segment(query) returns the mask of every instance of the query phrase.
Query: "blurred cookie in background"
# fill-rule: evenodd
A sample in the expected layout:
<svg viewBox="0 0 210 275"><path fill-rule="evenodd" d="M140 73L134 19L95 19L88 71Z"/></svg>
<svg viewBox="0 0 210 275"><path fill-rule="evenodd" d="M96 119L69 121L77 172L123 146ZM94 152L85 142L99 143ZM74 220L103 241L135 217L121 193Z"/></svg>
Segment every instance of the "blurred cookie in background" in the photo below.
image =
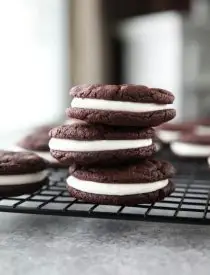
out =
<svg viewBox="0 0 210 275"><path fill-rule="evenodd" d="M49 134L49 132L53 126L51 125L42 125L44 126L37 127L34 131L23 138L19 141L13 149L13 151L28 151L33 152L48 162L50 167L55 167L53 168L59 167L63 167L63 165L59 163L56 159L51 156L48 144L50 139Z"/></svg>
<svg viewBox="0 0 210 275"><path fill-rule="evenodd" d="M197 135L206 136L206 135L209 136L210 134L210 118L206 118L204 119L198 120L196 123L195 128L195 132Z"/></svg>
<svg viewBox="0 0 210 275"><path fill-rule="evenodd" d="M185 134L181 136L178 140L171 143L170 147L173 153L178 156L182 157L191 158L205 158L209 156L210 156L210 135L206 136L200 136L192 133L190 134Z"/></svg>
<svg viewBox="0 0 210 275"><path fill-rule="evenodd" d="M178 140L183 133L190 133L194 131L195 125L193 122L180 122L178 123L166 123L156 128L156 135L159 140L163 143L165 144L169 144L174 141Z"/></svg>

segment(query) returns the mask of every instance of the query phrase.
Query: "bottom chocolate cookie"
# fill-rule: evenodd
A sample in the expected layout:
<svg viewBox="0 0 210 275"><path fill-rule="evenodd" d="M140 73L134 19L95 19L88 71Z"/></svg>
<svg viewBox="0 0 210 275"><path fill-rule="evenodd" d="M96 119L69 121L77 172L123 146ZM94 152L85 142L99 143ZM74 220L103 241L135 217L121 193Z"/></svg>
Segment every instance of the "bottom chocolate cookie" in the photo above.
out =
<svg viewBox="0 0 210 275"><path fill-rule="evenodd" d="M82 165L86 165L88 166L96 163L101 165L121 163L128 161L128 159L133 161L141 159L150 157L156 150L156 146L153 144L147 147L136 149L118 150L94 152L67 152L51 150L51 154L63 164L69 165L75 162L80 164Z"/></svg>
<svg viewBox="0 0 210 275"><path fill-rule="evenodd" d="M86 202L97 204L118 205L125 205L130 206L138 204L149 204L157 202L162 200L166 197L170 195L175 189L175 186L173 182L169 181L169 183L163 188L153 192L136 195L118 196L102 195L94 194L83 192L71 187L71 186L67 185L67 188L70 194L77 199L82 200Z"/></svg>
<svg viewBox="0 0 210 275"><path fill-rule="evenodd" d="M48 184L48 179L45 179L45 180L38 182L25 184L17 185L7 185L9 186L4 185L0 186L0 197L14 197L26 194L31 194L37 191L44 185Z"/></svg>
<svg viewBox="0 0 210 275"><path fill-rule="evenodd" d="M67 179L67 188L71 195L76 198L88 202L101 204L124 205L132 205L144 203L153 203L160 200L169 195L174 191L174 184L169 179L173 176L175 171L172 165L165 161L150 159L142 160L137 163L133 163L128 165L121 165L110 167L101 167L97 166L85 167L79 167L73 166L69 168L70 175Z"/></svg>

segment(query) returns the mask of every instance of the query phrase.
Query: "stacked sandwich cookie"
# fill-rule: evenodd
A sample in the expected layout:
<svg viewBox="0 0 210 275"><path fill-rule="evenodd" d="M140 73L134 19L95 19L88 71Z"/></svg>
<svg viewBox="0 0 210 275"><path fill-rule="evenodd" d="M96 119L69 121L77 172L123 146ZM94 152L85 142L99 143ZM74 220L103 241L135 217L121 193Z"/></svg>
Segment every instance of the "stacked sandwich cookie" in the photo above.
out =
<svg viewBox="0 0 210 275"><path fill-rule="evenodd" d="M73 98L71 106L66 112L72 123L67 125L63 125L55 128L50 131L50 140L49 145L52 156L62 163L71 167L69 169L70 175L67 180L67 188L72 196L78 199L92 203L96 203L118 205L131 205L143 203L153 203L160 200L169 195L174 191L174 185L170 180L174 173L174 169L172 165L164 161L151 159L157 149L154 142L154 131L153 126L157 126L174 118L176 113L171 105L175 97L170 92L160 89L152 89L145 86L137 85L98 85L85 85L73 87L69 93Z"/></svg>
<svg viewBox="0 0 210 275"><path fill-rule="evenodd" d="M48 172L47 167L48 169L47 163L41 158L33 153L27 152L18 152L4 151L0 151L0 197L15 196L26 194L30 194L40 189L43 185L48 184Z"/></svg>

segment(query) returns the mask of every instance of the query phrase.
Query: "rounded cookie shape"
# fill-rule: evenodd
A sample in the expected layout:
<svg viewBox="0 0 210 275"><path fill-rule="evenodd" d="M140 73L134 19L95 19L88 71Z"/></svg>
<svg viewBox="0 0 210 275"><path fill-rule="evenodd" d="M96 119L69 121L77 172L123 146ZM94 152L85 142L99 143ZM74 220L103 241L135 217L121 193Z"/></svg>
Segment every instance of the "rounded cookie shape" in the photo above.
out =
<svg viewBox="0 0 210 275"><path fill-rule="evenodd" d="M191 122L178 122L176 123L165 123L161 125L158 128L157 126L157 131L162 130L171 131L188 132L193 131L195 127L195 123Z"/></svg>
<svg viewBox="0 0 210 275"><path fill-rule="evenodd" d="M49 141L50 139L49 132L52 128L52 125L46 125L35 128L35 131L21 139L17 144L12 150L17 151L29 151L33 152L48 162L50 167L57 168L64 167L63 165L59 163L56 159L51 156L49 146Z"/></svg>
<svg viewBox="0 0 210 275"><path fill-rule="evenodd" d="M81 191L71 187L71 186L67 185L67 189L72 197L86 202L96 204L115 205L119 205L132 206L138 204L149 204L157 202L162 200L169 195L174 192L175 188L175 186L173 182L169 181L169 182L166 186L161 189L148 193L134 195L122 196L117 196L103 195L93 194Z"/></svg>
<svg viewBox="0 0 210 275"><path fill-rule="evenodd" d="M155 152L156 148L152 139L154 136L154 130L151 128L140 129L132 127L117 127L101 125L79 124L75 124L73 125L65 125L57 127L51 130L50 133L51 138L49 144L52 156L62 163L70 165L74 162L82 165L103 164L103 165L121 163L151 156Z"/></svg>
<svg viewBox="0 0 210 275"><path fill-rule="evenodd" d="M142 139L153 138L155 134L154 128L142 128L144 129L133 127L121 127L101 125L85 124L73 124L71 125L62 125L54 128L49 132L49 136L52 138L67 139L71 139L83 141L106 140L129 140Z"/></svg>
<svg viewBox="0 0 210 275"><path fill-rule="evenodd" d="M94 203L117 204L123 204L150 203L161 199L172 192L174 188L173 184L169 180L174 174L174 169L172 165L165 161L151 160L145 160L138 163L126 165L120 165L116 168L106 167L78 167L74 165L69 168L70 175L67 179L67 188L73 197Z"/></svg>
<svg viewBox="0 0 210 275"><path fill-rule="evenodd" d="M166 123L156 128L156 134L157 136L163 143L168 144L174 141L179 139L183 133L188 133L193 132L193 131L195 128L195 124L190 122L181 122L177 123Z"/></svg>
<svg viewBox="0 0 210 275"><path fill-rule="evenodd" d="M98 182L105 183L138 183L136 182L147 183L157 181L165 179L170 178L175 174L175 170L173 166L169 162L161 160L150 159L146 159L132 164L122 165L115 167L102 167L92 166L92 167L70 166L69 170L70 174L77 178L81 180Z"/></svg>
<svg viewBox="0 0 210 275"><path fill-rule="evenodd" d="M4 151L0 151L0 175L12 175L21 174L34 173L40 171L41 171L47 168L47 163L41 158L35 154L34 153L26 152L16 152Z"/></svg>
<svg viewBox="0 0 210 275"><path fill-rule="evenodd" d="M174 154L180 157L191 158L201 158L208 157L210 154L210 135L203 135L205 136L194 134L187 134L189 135L184 135L180 137L180 139L172 143L171 144L171 149Z"/></svg>
<svg viewBox="0 0 210 275"><path fill-rule="evenodd" d="M85 121L91 123L125 126L131 126L148 127L155 126L168 121L175 117L176 113L174 109L170 105L174 100L173 94L165 90L157 88L150 88L145 86L139 85L124 84L120 85L109 85L95 84L93 85L81 85L73 87L70 91L70 95L73 96L71 107L66 110L66 113L68 117Z"/></svg>
<svg viewBox="0 0 210 275"><path fill-rule="evenodd" d="M55 150L51 150L51 155L55 158L61 163L66 166L70 166L73 163L75 163L88 166L97 164L98 165L106 166L137 161L141 159L147 158L151 156L156 152L156 148L155 143L151 145L143 148L133 149L114 150L106 151L83 152L67 152Z"/></svg>
<svg viewBox="0 0 210 275"><path fill-rule="evenodd" d="M49 136L48 134L50 130L49 127L47 130L47 127L44 131L40 129L38 129L38 131L32 133L26 136L16 144L23 149L34 151L42 151L44 152L49 151L48 143L49 141Z"/></svg>
<svg viewBox="0 0 210 275"><path fill-rule="evenodd" d="M89 123L98 124L112 125L123 126L146 127L155 127L161 124L171 120L176 116L176 110L171 108L163 110L146 112L139 112L141 113L135 112L117 111L103 110L99 110L80 108L66 108L66 115L71 118L83 120Z"/></svg>
<svg viewBox="0 0 210 275"><path fill-rule="evenodd" d="M81 98L85 98L100 99L117 101L134 102L152 103L165 104L169 104L173 103L174 99L174 95L169 91L158 88L150 88L146 86L140 85L126 84L116 85L104 84L106 85L100 84L85 84L83 85L79 85L71 88L70 93L71 96Z"/></svg>
<svg viewBox="0 0 210 275"><path fill-rule="evenodd" d="M20 152L0 151L0 197L11 196L18 196L24 194L29 194L34 192L41 188L43 185L48 183L48 177L47 164L43 159L32 153L24 152Z"/></svg>

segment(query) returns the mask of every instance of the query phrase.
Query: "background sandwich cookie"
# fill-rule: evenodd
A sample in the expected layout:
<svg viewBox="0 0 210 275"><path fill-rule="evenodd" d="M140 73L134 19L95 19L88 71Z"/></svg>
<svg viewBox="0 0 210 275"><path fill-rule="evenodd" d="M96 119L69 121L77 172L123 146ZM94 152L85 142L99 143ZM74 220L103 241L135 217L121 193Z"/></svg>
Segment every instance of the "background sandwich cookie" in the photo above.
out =
<svg viewBox="0 0 210 275"><path fill-rule="evenodd" d="M24 194L29 194L34 192L41 188L43 185L48 183L48 176L47 165L45 161L41 158L33 153L23 152L18 152L0 151L0 197L11 196L18 196Z"/></svg>
<svg viewBox="0 0 210 275"><path fill-rule="evenodd" d="M210 156L210 135L206 136L201 136L193 134L189 134L191 135L183 135L180 139L176 141L171 144L171 149L173 153L181 157L201 158Z"/></svg>
<svg viewBox="0 0 210 275"><path fill-rule="evenodd" d="M210 119L208 118L204 119L202 119L197 121L196 123L195 132L196 135L206 136L210 136Z"/></svg>
<svg viewBox="0 0 210 275"><path fill-rule="evenodd" d="M174 184L168 179L174 175L174 169L172 165L164 161L150 160L145 160L135 164L125 165L114 168L106 168L92 167L88 169L87 167L80 168L70 167L70 175L67 179L67 188L71 195L76 198L87 202L101 204L124 205L132 205L144 203L153 203L160 200L169 195L174 191Z"/></svg>
<svg viewBox="0 0 210 275"><path fill-rule="evenodd" d="M161 143L168 144L179 139L183 133L188 133L193 132L194 128L195 128L195 124L188 122L182 122L178 123L166 123L156 128L156 134L159 140L163 142Z"/></svg>
<svg viewBox="0 0 210 275"><path fill-rule="evenodd" d="M71 118L74 118L86 121L90 123L104 124L122 126L131 126L148 127L157 126L174 118L176 114L176 112L171 105L174 100L174 96L169 92L161 89L151 88L139 85L129 85L125 84L121 85L106 85L97 84L93 85L82 85L73 87L70 91L70 95L73 96L71 107L66 110L67 115Z"/></svg>
<svg viewBox="0 0 210 275"><path fill-rule="evenodd" d="M151 156L156 150L155 146L153 142L154 132L153 128L148 128L142 129L130 127L115 127L102 125L80 124L75 124L71 125L65 125L57 127L51 130L50 133L51 138L49 144L52 156L60 162L71 165L73 162L84 165L97 164L102 164L109 165L114 163L116 164L124 162L129 162Z"/></svg>
<svg viewBox="0 0 210 275"><path fill-rule="evenodd" d="M55 158L54 159L50 153L50 150L48 144L50 139L49 134L49 132L52 128L52 126L44 126L37 128L34 132L28 135L21 140L17 143L17 146L13 147L14 151L29 151L33 152L39 156L47 161L51 167L62 167L62 166Z"/></svg>

